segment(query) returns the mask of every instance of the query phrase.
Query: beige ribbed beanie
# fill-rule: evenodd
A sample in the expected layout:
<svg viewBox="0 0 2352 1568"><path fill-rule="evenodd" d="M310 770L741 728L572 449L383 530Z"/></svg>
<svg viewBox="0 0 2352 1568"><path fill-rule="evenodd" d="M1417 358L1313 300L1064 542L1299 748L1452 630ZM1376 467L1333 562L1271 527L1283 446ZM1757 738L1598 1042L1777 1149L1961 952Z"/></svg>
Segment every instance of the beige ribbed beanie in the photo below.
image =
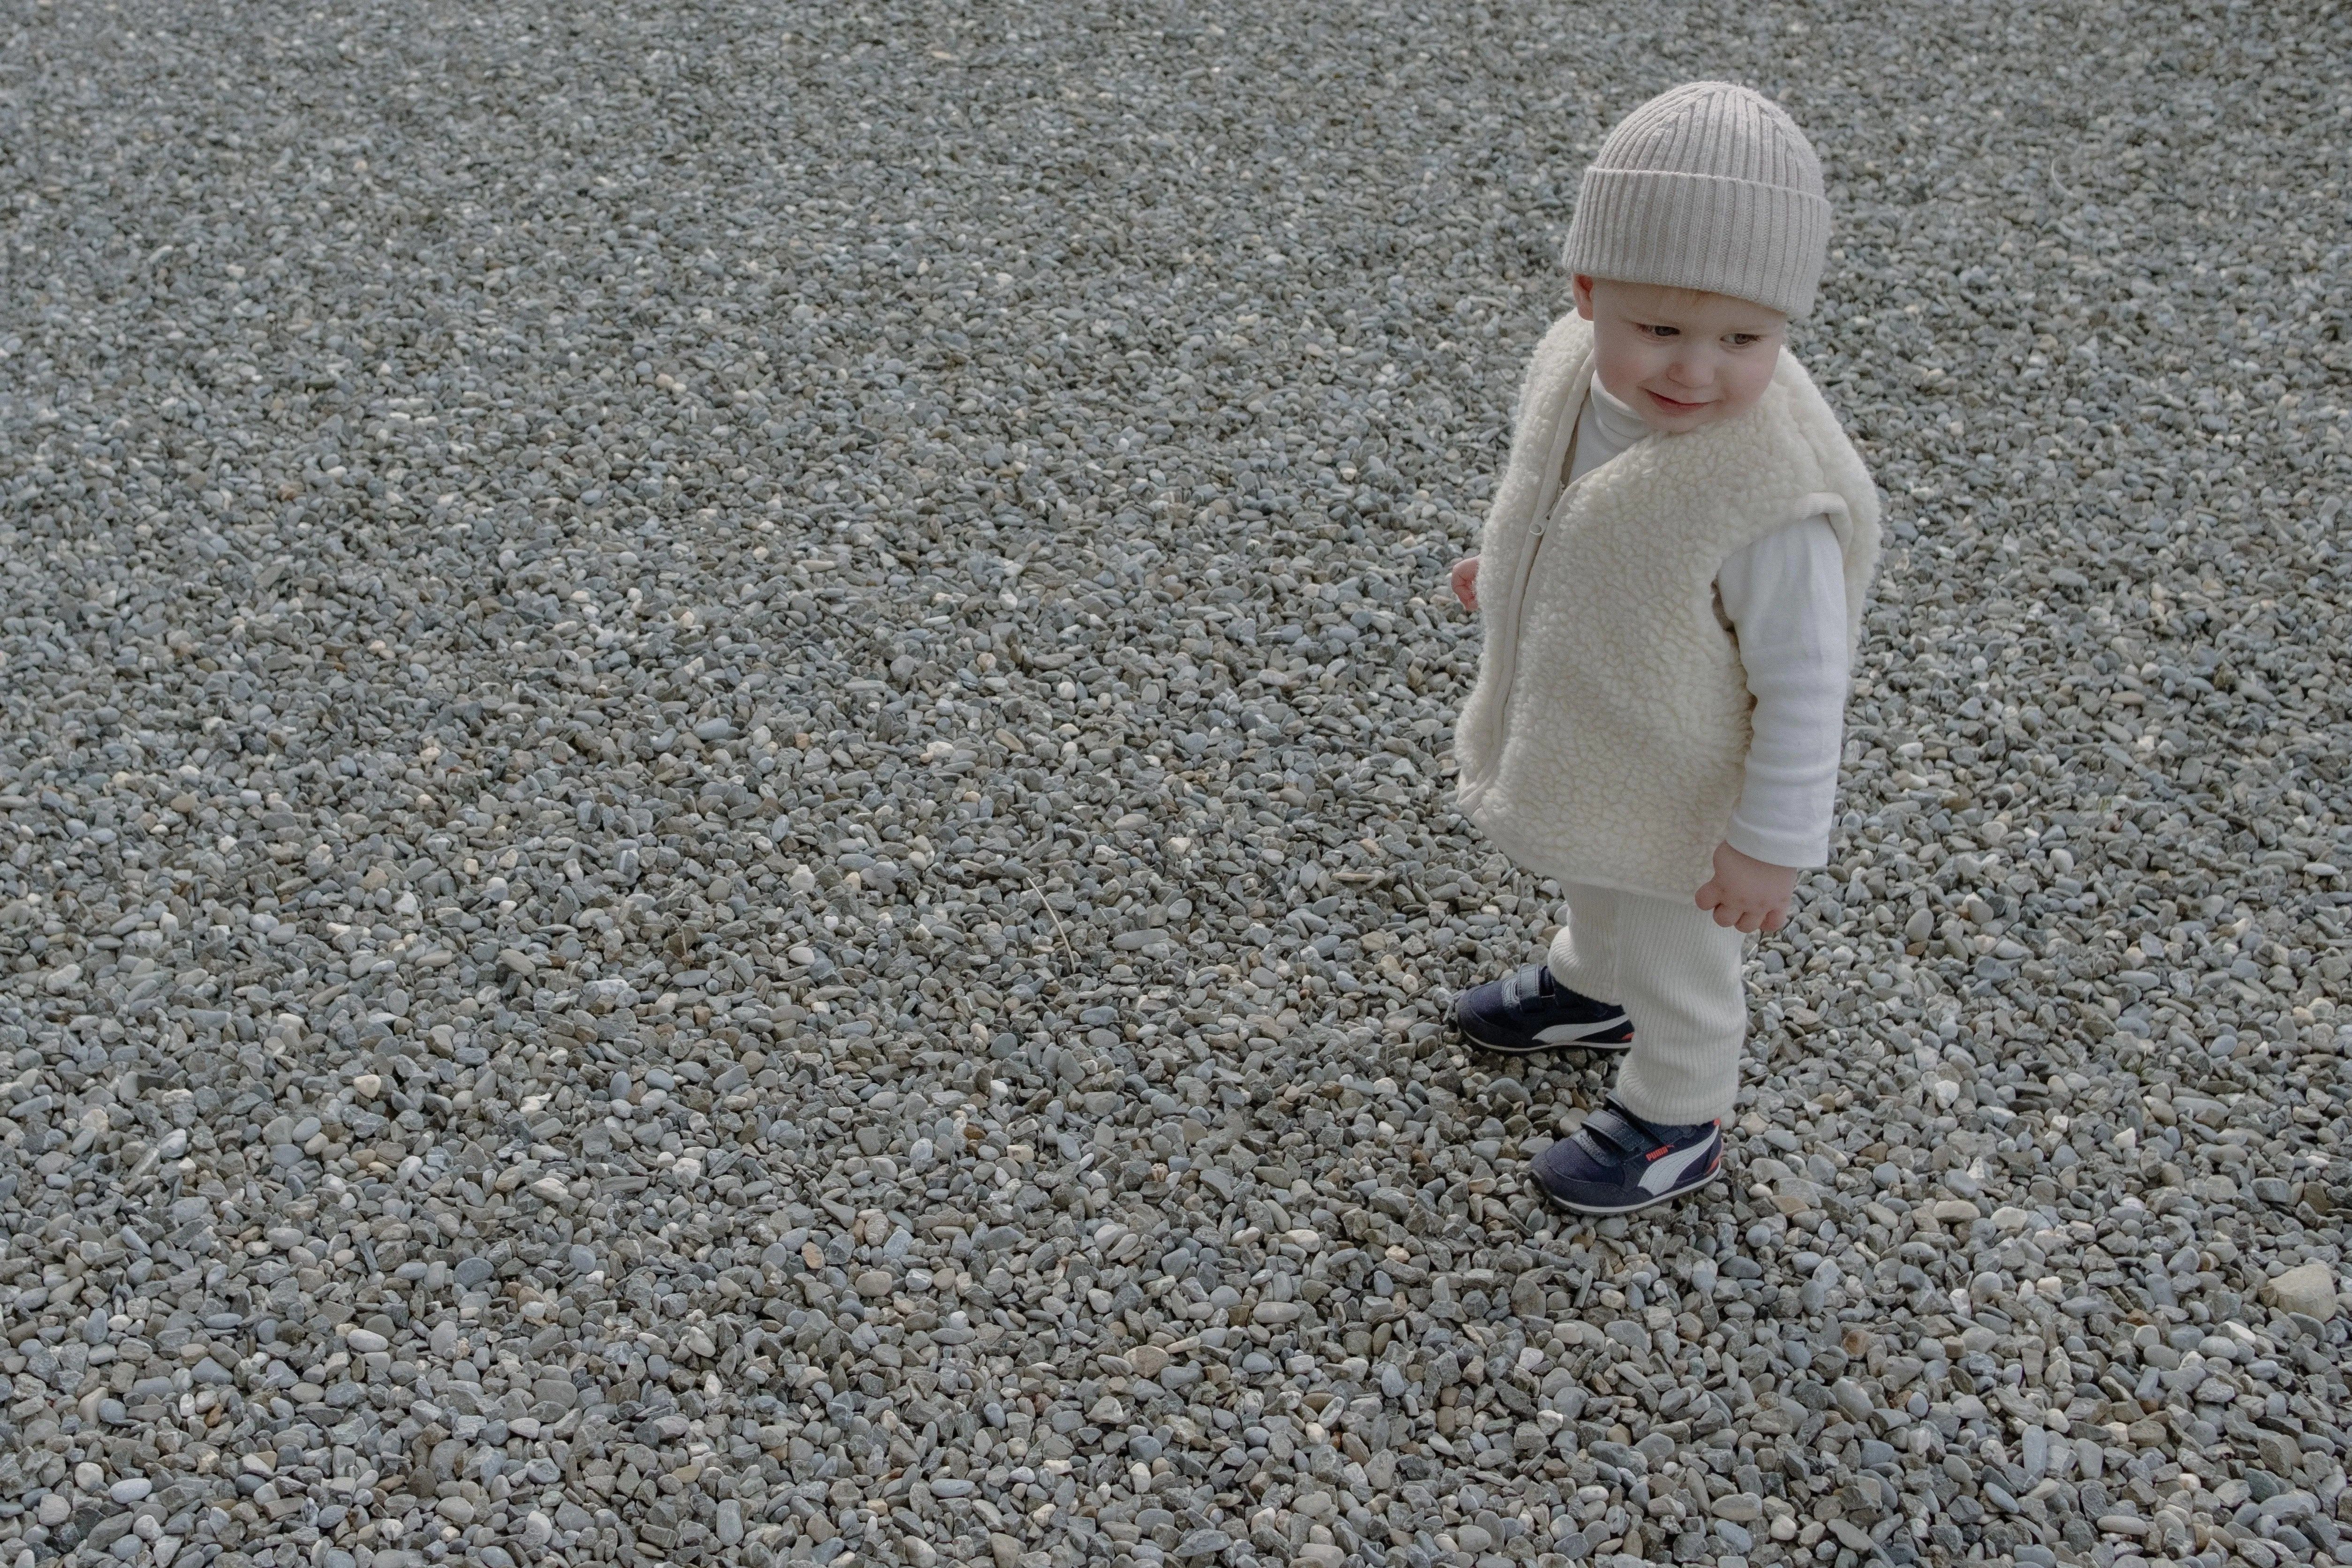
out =
<svg viewBox="0 0 2352 1568"><path fill-rule="evenodd" d="M1585 174L1563 256L1571 272L1610 279L1696 288L1748 299L1801 319L1810 311L1826 256L1831 215L1818 161L1805 135L1780 106L1751 89L1727 82L1701 81L1675 87L1638 107L1613 129Z"/></svg>

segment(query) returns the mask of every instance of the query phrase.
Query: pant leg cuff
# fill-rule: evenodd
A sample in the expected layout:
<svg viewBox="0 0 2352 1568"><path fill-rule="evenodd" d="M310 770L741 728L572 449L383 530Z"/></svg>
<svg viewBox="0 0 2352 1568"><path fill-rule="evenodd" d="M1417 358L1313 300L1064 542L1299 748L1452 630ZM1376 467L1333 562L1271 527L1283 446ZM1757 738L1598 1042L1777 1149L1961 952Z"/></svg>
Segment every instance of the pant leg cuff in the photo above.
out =
<svg viewBox="0 0 2352 1568"><path fill-rule="evenodd" d="M1575 958L1571 945L1557 941L1547 951L1543 961L1549 969L1556 985L1596 1000L1614 1001L1612 977L1589 971L1597 967L1581 964Z"/></svg>
<svg viewBox="0 0 2352 1568"><path fill-rule="evenodd" d="M1727 1119L1736 1103L1736 1082L1729 1091L1662 1092L1642 1082L1628 1061L1612 1092L1620 1104L1638 1118L1654 1124L1671 1126L1692 1125Z"/></svg>

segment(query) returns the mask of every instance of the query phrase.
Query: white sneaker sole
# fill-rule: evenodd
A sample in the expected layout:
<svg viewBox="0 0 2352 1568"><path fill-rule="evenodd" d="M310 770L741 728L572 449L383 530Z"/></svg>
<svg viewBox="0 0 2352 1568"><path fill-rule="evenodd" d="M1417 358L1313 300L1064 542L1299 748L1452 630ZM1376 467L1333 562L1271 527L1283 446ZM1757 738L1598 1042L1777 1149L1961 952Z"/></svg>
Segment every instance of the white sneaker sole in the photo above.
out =
<svg viewBox="0 0 2352 1568"><path fill-rule="evenodd" d="M1627 1021L1622 1014L1617 1019L1582 1026L1554 1026L1547 1034L1560 1030L1571 1031L1570 1037L1555 1040L1539 1038L1534 1045L1505 1045L1486 1040L1463 1026L1457 1015L1454 1025L1462 1037L1481 1051L1503 1056L1526 1057L1565 1050L1580 1050L1620 1053L1631 1049L1633 1040L1593 1040L1574 1030L1596 1032L1617 1030Z"/></svg>

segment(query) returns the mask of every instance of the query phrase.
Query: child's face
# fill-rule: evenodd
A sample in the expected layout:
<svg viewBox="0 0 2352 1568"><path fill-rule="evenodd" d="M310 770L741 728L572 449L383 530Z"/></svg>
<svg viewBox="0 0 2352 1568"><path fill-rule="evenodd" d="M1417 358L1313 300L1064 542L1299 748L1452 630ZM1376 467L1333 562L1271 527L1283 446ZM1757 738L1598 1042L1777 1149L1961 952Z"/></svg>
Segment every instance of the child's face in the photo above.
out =
<svg viewBox="0 0 2352 1568"><path fill-rule="evenodd" d="M1632 405L1651 428L1668 434L1686 433L1742 413L1759 399L1770 382L1785 336L1787 317L1769 308L1731 296L1578 275L1573 281L1579 314L1594 324L1597 374L1610 392Z"/></svg>

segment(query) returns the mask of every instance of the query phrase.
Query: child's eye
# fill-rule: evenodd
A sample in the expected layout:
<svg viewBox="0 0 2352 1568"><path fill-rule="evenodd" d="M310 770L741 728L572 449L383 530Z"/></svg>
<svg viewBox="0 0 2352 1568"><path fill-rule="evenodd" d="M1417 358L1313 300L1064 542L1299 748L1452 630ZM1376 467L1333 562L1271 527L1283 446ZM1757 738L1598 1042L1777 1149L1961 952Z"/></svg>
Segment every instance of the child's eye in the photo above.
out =
<svg viewBox="0 0 2352 1568"><path fill-rule="evenodd" d="M1679 335L1679 329L1671 326L1645 325L1642 329L1647 334L1659 339L1670 339Z"/></svg>
<svg viewBox="0 0 2352 1568"><path fill-rule="evenodd" d="M1745 347L1760 340L1760 334L1734 333L1729 335L1728 341L1735 347Z"/></svg>

